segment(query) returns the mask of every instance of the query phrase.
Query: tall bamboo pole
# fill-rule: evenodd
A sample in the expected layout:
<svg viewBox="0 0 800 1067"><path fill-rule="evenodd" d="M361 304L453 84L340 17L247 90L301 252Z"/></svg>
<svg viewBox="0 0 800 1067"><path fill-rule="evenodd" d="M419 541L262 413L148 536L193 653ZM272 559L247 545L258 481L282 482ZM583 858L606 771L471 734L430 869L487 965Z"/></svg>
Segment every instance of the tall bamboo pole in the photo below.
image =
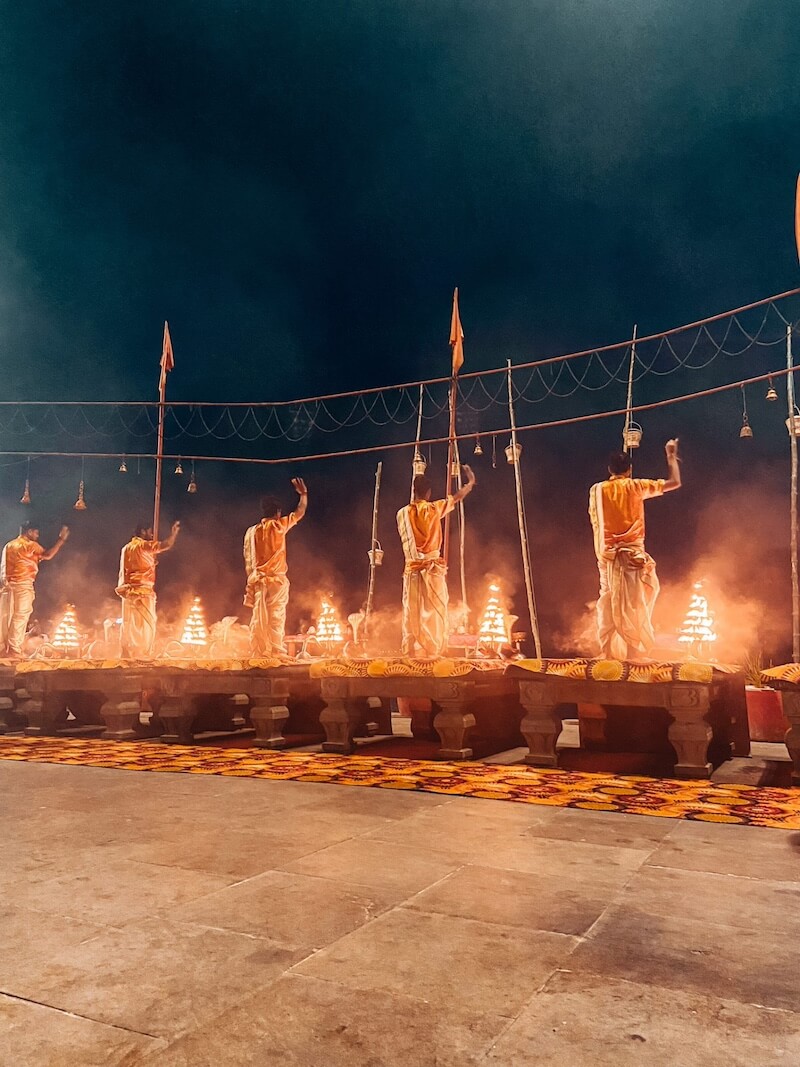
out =
<svg viewBox="0 0 800 1067"><path fill-rule="evenodd" d="M412 469L410 493L410 502L414 501L414 477L415 479L414 463L421 454L419 451L419 444L421 437L424 397L424 383L420 383L419 390L419 396L417 421L414 452L412 462Z"/></svg>
<svg viewBox="0 0 800 1067"><path fill-rule="evenodd" d="M512 368L510 358L507 363L508 398L517 509L524 578L525 582L531 630L537 658L541 658L542 651L530 560L530 556L524 512L524 506L518 450L512 386Z"/></svg>
<svg viewBox="0 0 800 1067"><path fill-rule="evenodd" d="M366 627L373 609L374 594L376 571L377 566L375 552L378 542L377 537L379 502L382 468L382 462L379 462L376 470L372 520L369 577L369 581L364 623Z"/></svg>
<svg viewBox="0 0 800 1067"><path fill-rule="evenodd" d="M628 446L625 432L629 427L632 420L633 396L633 386L636 352L636 345L638 324L634 324L632 338L628 380L625 424L623 434L623 443L628 454L632 456L632 448Z"/></svg>
<svg viewBox="0 0 800 1067"><path fill-rule="evenodd" d="M791 466L790 501L790 538L792 605L792 656L795 663L800 662L800 581L798 575L798 449L794 420L796 414L795 403L795 389L793 369L792 336L792 327L788 324L786 332L787 368L787 389Z"/></svg>

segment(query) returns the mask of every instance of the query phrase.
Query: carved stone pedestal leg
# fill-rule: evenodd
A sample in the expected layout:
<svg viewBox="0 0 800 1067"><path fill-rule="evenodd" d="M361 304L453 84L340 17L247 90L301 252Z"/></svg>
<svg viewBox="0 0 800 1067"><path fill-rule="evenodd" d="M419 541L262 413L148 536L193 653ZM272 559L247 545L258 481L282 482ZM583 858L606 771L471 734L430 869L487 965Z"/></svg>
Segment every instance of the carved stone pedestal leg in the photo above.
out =
<svg viewBox="0 0 800 1067"><path fill-rule="evenodd" d="M433 720L433 725L441 740L441 747L436 754L444 759L457 760L467 760L473 756L473 749L467 745L469 733L476 724L475 716L470 712L465 712L465 701L461 699L446 700L439 698L435 702L439 709Z"/></svg>
<svg viewBox="0 0 800 1067"><path fill-rule="evenodd" d="M525 713L520 725L520 730L524 737L530 751L524 759L524 763L534 766L556 768L558 764L556 746L562 727L562 718L545 683L520 681L520 697Z"/></svg>
<svg viewBox="0 0 800 1067"><path fill-rule="evenodd" d="M323 690L323 697L327 702L320 714L320 723L325 732L326 738L322 745L323 752L350 754L354 748L354 736L364 720L363 702L339 696L327 695Z"/></svg>
<svg viewBox="0 0 800 1067"><path fill-rule="evenodd" d="M707 759L708 747L712 737L712 729L703 717L703 709L698 707L673 707L669 710L675 719L668 728L668 739L673 746L677 755L675 773L677 777L694 779L709 778L712 768Z"/></svg>
<svg viewBox="0 0 800 1067"><path fill-rule="evenodd" d="M161 741L168 744L192 744L194 740L192 726L196 711L187 697L165 696L159 708L158 715L164 725L164 732L161 736Z"/></svg>
<svg viewBox="0 0 800 1067"><path fill-rule="evenodd" d="M141 732L138 728L141 709L141 698L139 693L134 693L115 694L109 697L100 709L100 714L107 727L102 738L120 741L132 739L141 736Z"/></svg>
<svg viewBox="0 0 800 1067"><path fill-rule="evenodd" d="M250 723L250 711L251 701L249 696L243 692L230 697L230 702L232 713L232 720L234 729L245 729Z"/></svg>
<svg viewBox="0 0 800 1067"><path fill-rule="evenodd" d="M782 694L784 714L791 725L785 736L785 743L793 763L791 784L800 786L800 692L785 691Z"/></svg>
<svg viewBox="0 0 800 1067"><path fill-rule="evenodd" d="M14 714L14 702L9 696L0 697L0 734L4 734L10 731L16 730L21 727L14 725L14 720L16 717Z"/></svg>
<svg viewBox="0 0 800 1067"><path fill-rule="evenodd" d="M285 703L281 703L282 698L256 697L250 709L250 716L256 735L253 741L253 746L268 749L281 749L286 747L286 740L283 734L284 726L289 717L289 710Z"/></svg>
<svg viewBox="0 0 800 1067"><path fill-rule="evenodd" d="M66 722L66 698L64 694L52 693L38 694L33 692L30 698L24 702L20 709L23 714L27 715L28 725L25 729L26 736L52 736L56 734L58 726Z"/></svg>

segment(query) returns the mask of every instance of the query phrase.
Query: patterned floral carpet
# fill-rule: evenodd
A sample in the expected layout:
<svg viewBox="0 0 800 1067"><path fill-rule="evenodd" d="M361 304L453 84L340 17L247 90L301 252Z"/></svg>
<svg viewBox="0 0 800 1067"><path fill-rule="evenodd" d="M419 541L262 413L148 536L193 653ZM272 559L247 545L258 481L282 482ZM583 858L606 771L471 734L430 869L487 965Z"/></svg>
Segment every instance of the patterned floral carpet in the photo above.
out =
<svg viewBox="0 0 800 1067"><path fill-rule="evenodd" d="M167 746L144 742L117 742L81 739L0 737L0 760L78 765L151 772L181 772L412 790L543 805L800 830L800 789L727 785L633 776L538 769L521 765L509 766L399 759L365 755L339 756L191 746Z"/></svg>

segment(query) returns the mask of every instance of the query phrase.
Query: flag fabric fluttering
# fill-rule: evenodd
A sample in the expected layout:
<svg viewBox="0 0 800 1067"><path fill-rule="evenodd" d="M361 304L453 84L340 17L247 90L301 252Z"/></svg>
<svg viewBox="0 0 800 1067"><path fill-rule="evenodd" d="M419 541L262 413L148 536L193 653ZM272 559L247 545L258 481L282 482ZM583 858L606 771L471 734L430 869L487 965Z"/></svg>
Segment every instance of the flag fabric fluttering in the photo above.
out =
<svg viewBox="0 0 800 1067"><path fill-rule="evenodd" d="M164 332L162 350L162 355L160 363L162 370L166 373L170 372L174 367L174 355L168 323L166 320L164 326Z"/></svg>
<svg viewBox="0 0 800 1067"><path fill-rule="evenodd" d="M463 348L464 334L460 318L458 303L458 291L457 287L454 291L452 316L451 320L450 343L452 350L452 374L455 378L464 363L464 353Z"/></svg>

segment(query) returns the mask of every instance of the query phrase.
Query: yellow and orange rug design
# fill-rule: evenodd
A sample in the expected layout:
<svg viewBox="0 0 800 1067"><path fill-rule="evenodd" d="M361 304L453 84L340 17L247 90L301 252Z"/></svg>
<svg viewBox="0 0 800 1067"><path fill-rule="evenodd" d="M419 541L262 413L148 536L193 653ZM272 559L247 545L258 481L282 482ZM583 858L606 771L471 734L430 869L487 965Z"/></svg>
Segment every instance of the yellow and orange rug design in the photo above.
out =
<svg viewBox="0 0 800 1067"><path fill-rule="evenodd" d="M364 755L338 756L190 746L167 746L144 742L117 742L83 739L0 737L0 760L65 764L153 772L180 772L421 791L541 805L800 830L800 789L726 785L645 777L539 769L523 765L503 766L470 762L454 763L399 759Z"/></svg>

